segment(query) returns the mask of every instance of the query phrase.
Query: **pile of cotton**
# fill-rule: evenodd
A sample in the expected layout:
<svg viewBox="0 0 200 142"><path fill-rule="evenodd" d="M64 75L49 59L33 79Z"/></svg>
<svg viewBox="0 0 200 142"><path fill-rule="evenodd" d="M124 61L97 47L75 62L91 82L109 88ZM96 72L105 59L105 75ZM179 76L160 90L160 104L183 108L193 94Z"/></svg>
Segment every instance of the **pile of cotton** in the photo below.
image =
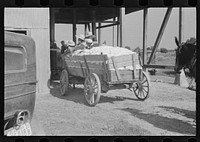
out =
<svg viewBox="0 0 200 142"><path fill-rule="evenodd" d="M100 54L107 55L108 57L117 56L126 55L130 54L134 54L135 53L136 55L136 52L133 52L125 48L118 47L106 46L101 46L97 47L93 47L92 49L78 50L73 53L73 55L79 55L77 56L88 55L102 55Z"/></svg>

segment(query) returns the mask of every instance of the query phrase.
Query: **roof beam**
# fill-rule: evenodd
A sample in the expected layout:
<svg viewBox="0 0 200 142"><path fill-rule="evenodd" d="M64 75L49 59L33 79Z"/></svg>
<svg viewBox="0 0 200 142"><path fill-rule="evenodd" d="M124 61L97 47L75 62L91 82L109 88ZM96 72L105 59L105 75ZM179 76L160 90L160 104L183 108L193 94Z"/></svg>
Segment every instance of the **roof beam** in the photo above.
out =
<svg viewBox="0 0 200 142"><path fill-rule="evenodd" d="M112 26L118 25L120 23L116 23L114 24L110 24L102 26L100 26L96 27L96 29L109 27Z"/></svg>

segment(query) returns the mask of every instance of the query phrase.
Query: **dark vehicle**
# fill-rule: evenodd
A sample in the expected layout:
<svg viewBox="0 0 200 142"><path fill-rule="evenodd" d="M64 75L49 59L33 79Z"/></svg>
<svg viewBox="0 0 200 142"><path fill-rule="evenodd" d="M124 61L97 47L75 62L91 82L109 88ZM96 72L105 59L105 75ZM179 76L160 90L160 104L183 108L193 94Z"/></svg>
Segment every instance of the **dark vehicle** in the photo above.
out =
<svg viewBox="0 0 200 142"><path fill-rule="evenodd" d="M5 39L4 48L4 54L5 58L4 65L5 69L4 76L4 129L4 135L11 136L28 135L32 135L30 123L33 113L35 104L36 90L36 66L35 47L35 43L33 39L25 35L9 32L5 31L4 35Z"/></svg>

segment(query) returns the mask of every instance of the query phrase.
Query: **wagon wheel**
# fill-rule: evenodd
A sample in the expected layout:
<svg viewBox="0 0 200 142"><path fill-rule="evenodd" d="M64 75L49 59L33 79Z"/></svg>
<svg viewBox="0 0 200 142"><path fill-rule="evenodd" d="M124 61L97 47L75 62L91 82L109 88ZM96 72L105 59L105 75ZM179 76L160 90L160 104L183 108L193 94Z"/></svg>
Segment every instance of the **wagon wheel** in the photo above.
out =
<svg viewBox="0 0 200 142"><path fill-rule="evenodd" d="M150 91L150 80L149 76L146 72L142 71L142 79L139 81L135 82L133 89L134 92L136 96L139 100L144 100L149 97Z"/></svg>
<svg viewBox="0 0 200 142"><path fill-rule="evenodd" d="M99 102L101 89L101 85L99 77L95 73L91 73L93 74L88 75L85 80L84 85L84 92L85 98L87 102L90 106L94 106Z"/></svg>
<svg viewBox="0 0 200 142"><path fill-rule="evenodd" d="M60 90L62 96L63 94L63 97L66 93L67 95L69 82L68 72L64 69L61 73L60 80Z"/></svg>

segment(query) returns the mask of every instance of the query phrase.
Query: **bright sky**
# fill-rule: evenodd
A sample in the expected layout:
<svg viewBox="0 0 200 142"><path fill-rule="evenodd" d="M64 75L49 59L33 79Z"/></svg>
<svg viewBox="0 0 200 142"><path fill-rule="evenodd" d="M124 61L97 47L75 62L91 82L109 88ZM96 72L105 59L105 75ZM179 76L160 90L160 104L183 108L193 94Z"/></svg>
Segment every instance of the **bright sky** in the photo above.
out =
<svg viewBox="0 0 200 142"><path fill-rule="evenodd" d="M142 10L140 11L131 13L125 16L124 25L125 23L125 38L123 39L125 43L125 46L129 46L134 49L138 46L142 49L143 35L143 12ZM161 25L165 14L167 9L168 8L149 8L148 13L148 17L147 38L147 46L153 46L159 31ZM170 16L169 20L162 38L160 43L159 48L175 49L176 47L175 43L174 38L176 35L178 38L178 33L179 27L178 29L179 8L173 8L172 12ZM196 8L183 8L183 41L185 41L191 37L195 37L196 39ZM68 40L72 39L72 25L56 24L56 29L55 38L56 42L59 47L61 46L60 43L61 40ZM101 41L107 40L106 41L108 46L113 44L113 39L112 35L113 31L113 27L109 27L107 28L103 28L102 31ZM84 26L82 25L78 25L77 28L77 34L84 34ZM116 35L114 39L115 41L115 47L116 45ZM115 34L116 32L116 25L115 27Z"/></svg>

